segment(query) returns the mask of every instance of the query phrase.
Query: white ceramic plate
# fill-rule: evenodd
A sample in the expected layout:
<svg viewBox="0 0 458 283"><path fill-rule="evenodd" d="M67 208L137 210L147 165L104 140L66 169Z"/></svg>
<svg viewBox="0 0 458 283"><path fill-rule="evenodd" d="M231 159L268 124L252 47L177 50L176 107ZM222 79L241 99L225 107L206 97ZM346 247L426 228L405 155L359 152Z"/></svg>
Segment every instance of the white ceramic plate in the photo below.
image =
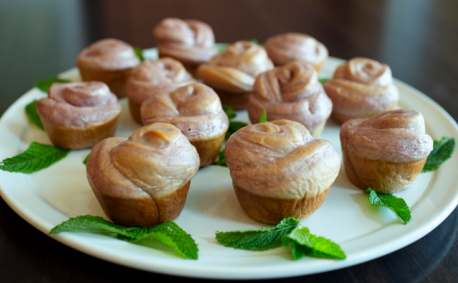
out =
<svg viewBox="0 0 458 283"><path fill-rule="evenodd" d="M456 207L458 200L458 158L452 158L434 173L420 174L412 187L396 194L406 200L412 211L412 221L407 225L402 225L388 209L370 207L367 196L349 182L342 168L324 203L313 216L301 222L315 234L329 238L338 243L347 255L347 259L340 261L310 258L294 261L288 251L283 248L262 252L243 251L224 247L215 241L215 231L223 231L253 229L267 226L253 220L244 213L235 196L228 168L209 166L200 170L192 182L184 210L175 221L194 238L199 246L199 260L185 260L158 245L152 249L96 234L86 233L62 233L51 237L84 253L118 264L149 271L175 275L204 278L243 279L284 277L317 273L347 267L385 255L408 245L422 237L440 224ZM11 173L0 171L0 184L2 197L20 216L42 232L47 233L55 226L71 217L90 214L106 217L93 194L86 178L85 167L82 162L91 150L87 149L72 152L63 160L44 170L31 174ZM0 121L0 160L19 154L33 141L51 144L46 133L29 123L24 113L24 106L33 100L45 96L38 89L32 89L15 102L5 113ZM401 82L395 81L400 93L400 107L419 110L426 118L427 131L435 140L445 135L458 138L457 124L440 106L420 92ZM139 127L131 118L125 98L121 101L123 108L116 136L128 136ZM329 120L321 137L330 141L340 154L339 126ZM331 57L326 63L320 77L331 77L334 69L342 61ZM61 75L65 78L79 80L77 69L73 69ZM240 111L237 120L248 121L246 111ZM155 50L148 50L145 55L150 58L156 56Z"/></svg>

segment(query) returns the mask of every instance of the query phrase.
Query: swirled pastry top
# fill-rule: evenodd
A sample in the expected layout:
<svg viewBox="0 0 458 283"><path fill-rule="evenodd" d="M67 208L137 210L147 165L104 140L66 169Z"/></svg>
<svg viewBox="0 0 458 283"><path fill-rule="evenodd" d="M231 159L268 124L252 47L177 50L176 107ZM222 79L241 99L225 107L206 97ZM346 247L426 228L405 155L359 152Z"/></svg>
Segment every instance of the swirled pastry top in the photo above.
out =
<svg viewBox="0 0 458 283"><path fill-rule="evenodd" d="M270 37L266 42L265 47L269 56L276 65L283 65L289 62L297 60L304 61L314 65L316 65L324 61L328 56L328 50L324 45L309 35L297 33L286 33Z"/></svg>
<svg viewBox="0 0 458 283"><path fill-rule="evenodd" d="M344 123L341 128L340 135L343 148L347 148L349 152L353 152L372 160L381 160L395 162L409 162L419 160L427 157L433 148L433 141L431 137L425 133L425 125L423 115L417 111L400 109L387 111L375 115L368 119L356 119L350 120Z"/></svg>
<svg viewBox="0 0 458 283"><path fill-rule="evenodd" d="M172 193L191 180L199 169L200 160L196 150L189 142L179 129L172 125L163 123L155 123L139 129L128 138L119 137L106 139L95 146L91 153L87 168L87 174L91 176L91 180L97 188L103 190L103 194L121 198L141 198L148 194L153 198Z"/></svg>
<svg viewBox="0 0 458 283"><path fill-rule="evenodd" d="M299 199L305 197L313 197L329 188L336 178L339 171L341 162L340 157L328 141L313 138L305 127L299 123L287 120L279 120L271 122L261 123L245 127L233 134L226 143L225 152L226 160L233 182L244 189L259 196L282 199Z"/></svg>
<svg viewBox="0 0 458 283"><path fill-rule="evenodd" d="M132 68L139 64L140 62L133 49L130 45L120 40L114 39L103 39L92 44L81 51L77 59L77 63L78 67L109 70L118 70Z"/></svg>
<svg viewBox="0 0 458 283"><path fill-rule="evenodd" d="M140 104L151 96L161 93L166 93L171 92L180 87L195 82L193 78L186 70L180 62L170 58L162 58L154 61L150 60L145 60L138 66L134 68L126 84L126 90L129 98L135 102Z"/></svg>
<svg viewBox="0 0 458 283"><path fill-rule="evenodd" d="M176 18L167 18L158 23L160 24L153 29L153 34L157 41L157 48L162 55L173 57L184 63L197 65L208 61L211 57L217 53L217 50L214 45L214 36L212 28L208 24L195 20L183 20Z"/></svg>
<svg viewBox="0 0 458 283"><path fill-rule="evenodd" d="M191 141L209 139L223 134L227 131L229 124L227 116L223 110L218 95L209 87L199 83L195 83L177 89L171 93L164 93L154 96L143 103L141 107L141 114L144 125L160 122L172 124L179 128L186 137Z"/></svg>
<svg viewBox="0 0 458 283"><path fill-rule="evenodd" d="M386 65L370 59L362 58L354 58L346 63L338 67L335 72L332 80L327 81L324 85L326 92L333 102L334 106L334 110L340 113L351 115L362 115L379 112L397 103L399 96L398 90L394 85L390 68Z"/></svg>
<svg viewBox="0 0 458 283"><path fill-rule="evenodd" d="M312 130L326 121L329 117L332 110L332 103L324 91L323 86L319 83L317 73L311 65L302 61L293 61L281 67L262 73L257 77L253 88L253 92L250 96L250 102L248 106L248 110L251 115L251 109L256 107L256 112L261 113L264 108L268 115L269 120L286 119L296 121L304 125L308 130Z"/></svg>
<svg viewBox="0 0 458 283"><path fill-rule="evenodd" d="M268 57L264 49L258 45L251 42L243 41L239 41L228 46L226 50L212 57L210 61L200 66L198 70L199 75L206 84L219 89L234 92L251 92L256 76L265 71L273 69L273 64Z"/></svg>
<svg viewBox="0 0 458 283"><path fill-rule="evenodd" d="M106 84L101 82L76 82L72 83L53 83L48 92L48 97L40 99L36 104L37 110L40 116L53 124L68 127L83 127L105 123L106 121L110 120L119 115L121 111L121 107L117 100L116 96L111 92Z"/></svg>

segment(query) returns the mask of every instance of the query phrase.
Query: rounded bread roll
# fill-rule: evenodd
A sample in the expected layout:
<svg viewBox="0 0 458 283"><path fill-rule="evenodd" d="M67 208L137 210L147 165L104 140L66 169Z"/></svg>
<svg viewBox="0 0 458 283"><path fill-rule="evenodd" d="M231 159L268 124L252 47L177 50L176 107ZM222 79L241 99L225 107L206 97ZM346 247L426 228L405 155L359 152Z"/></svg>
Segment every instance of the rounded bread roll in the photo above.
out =
<svg viewBox="0 0 458 283"><path fill-rule="evenodd" d="M248 126L239 130L230 137L225 146L225 154L236 194L241 205L248 215L261 222L275 224L279 222L284 218L292 216L298 219L303 219L314 213L322 204L330 187L339 173L341 159L330 143L324 140L315 140L309 133L306 128L297 122L285 120L277 120Z"/></svg>
<svg viewBox="0 0 458 283"><path fill-rule="evenodd" d="M128 138L119 137L106 139L99 143L91 152L87 161L87 178L94 192L104 211L111 220L120 225L151 227L176 218L181 212L184 206L191 179L195 176L199 167L199 158L196 151L179 129L172 125L163 123L156 123L139 129Z"/></svg>
<svg viewBox="0 0 458 283"><path fill-rule="evenodd" d="M253 124L257 123L262 115L262 111L266 110L268 121L286 119L298 122L305 126L313 137L319 137L332 110L332 102L326 94L322 86L318 81L318 76L316 71L310 64L300 61L294 61L282 66L260 74L256 79L253 92L250 97L247 107L250 119Z"/></svg>
<svg viewBox="0 0 458 283"><path fill-rule="evenodd" d="M406 188L410 186L421 171L429 154L433 148L433 139L425 133L424 117L418 111L401 109L386 111L366 119L354 119L346 122L341 126L340 137L345 169L347 175L351 182L361 189L371 188L380 193L393 193Z"/></svg>
<svg viewBox="0 0 458 283"><path fill-rule="evenodd" d="M45 129L50 139L55 146L65 149L72 149L70 150L92 147L105 138L113 136L116 129L118 118L121 112L121 107L115 95L111 93L107 85L101 82L76 82L72 83L55 83L48 89L48 98L43 98L36 102L36 108Z"/></svg>
<svg viewBox="0 0 458 283"><path fill-rule="evenodd" d="M323 64L328 57L328 50L324 45L309 35L297 33L285 33L268 38L265 44L265 47L269 57L274 63L275 65L280 66L293 61L304 61L310 64L319 72Z"/></svg>
<svg viewBox="0 0 458 283"><path fill-rule="evenodd" d="M186 70L180 62L170 58L162 58L154 61L150 60L146 60L133 69L132 73L127 82L126 87L129 100L129 105L132 116L138 123L142 123L140 108L142 103L149 98L161 93L169 93L180 87L196 82L190 74Z"/></svg>
<svg viewBox="0 0 458 283"><path fill-rule="evenodd" d="M331 115L337 122L342 123L350 119L361 118L367 118L383 111L394 109L396 106L399 98L399 94L397 89L393 83L391 71L389 66L367 58L354 58L337 68L332 79L328 81L324 84L324 89L333 102L333 111Z"/></svg>
<svg viewBox="0 0 458 283"><path fill-rule="evenodd" d="M199 83L195 83L177 89L171 93L164 93L156 95L145 101L142 105L141 110L141 114L144 125L160 122L163 123L169 123L179 128L181 131L196 148L199 154L201 167L211 164L218 154L224 141L226 132L229 126L229 122L227 116L222 108L220 100L216 93L209 87Z"/></svg>

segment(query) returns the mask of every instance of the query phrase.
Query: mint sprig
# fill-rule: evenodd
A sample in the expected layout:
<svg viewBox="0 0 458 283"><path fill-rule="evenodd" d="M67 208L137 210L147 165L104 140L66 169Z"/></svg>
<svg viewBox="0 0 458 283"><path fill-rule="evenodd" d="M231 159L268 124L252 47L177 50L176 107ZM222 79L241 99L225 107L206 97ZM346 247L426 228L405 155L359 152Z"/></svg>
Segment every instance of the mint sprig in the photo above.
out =
<svg viewBox="0 0 458 283"><path fill-rule="evenodd" d="M229 120L229 126L225 136L226 140L227 139L234 133L239 130L239 129L244 127L247 126L247 123L242 122L238 121L232 121L237 115L233 108L229 106L225 105L222 106L222 107L226 114Z"/></svg>
<svg viewBox="0 0 458 283"><path fill-rule="evenodd" d="M339 245L328 239L311 234L307 227L303 227L299 229L296 229L289 234L283 237L283 244L286 248L291 247L292 255L295 260L302 258L304 256L309 256L313 257L334 259L341 260L346 258L345 253L341 249Z"/></svg>
<svg viewBox="0 0 458 283"><path fill-rule="evenodd" d="M82 232L105 233L112 233L116 234L117 238L125 241L132 242L148 241L149 240L158 242L173 249L181 256L188 259L198 259L198 249L197 245L190 235L183 230L175 223L171 221L168 221L151 228L143 227L127 227L109 222L100 217L85 215L72 218L53 228L49 234L54 234L64 232Z"/></svg>
<svg viewBox="0 0 458 283"><path fill-rule="evenodd" d="M87 161L90 154L90 152L85 158L83 162L81 162L85 165L87 165Z"/></svg>
<svg viewBox="0 0 458 283"><path fill-rule="evenodd" d="M444 136L440 141L434 140L433 149L429 155L425 164L421 172L422 173L433 171L437 169L447 160L451 157L455 149L456 143L455 139L450 137Z"/></svg>
<svg viewBox="0 0 458 283"><path fill-rule="evenodd" d="M317 80L322 84L323 84L330 80L331 79L326 78L322 78Z"/></svg>
<svg viewBox="0 0 458 283"><path fill-rule="evenodd" d="M52 146L39 143L33 141L27 149L27 150L16 156L3 160L0 164L0 170L12 172L23 173L32 173L41 170L50 166L68 155L69 151L60 149Z"/></svg>
<svg viewBox="0 0 458 283"><path fill-rule="evenodd" d="M70 81L65 79L61 79L57 77L51 77L44 80L36 82L35 85L35 86L43 92L47 93L50 87L53 83L63 83L70 82Z"/></svg>
<svg viewBox="0 0 458 283"><path fill-rule="evenodd" d="M137 47L133 47L134 52L136 56L141 60L139 61L144 61L145 59L143 55L142 49L141 49Z"/></svg>
<svg viewBox="0 0 458 283"><path fill-rule="evenodd" d="M225 246L240 249L260 251L266 250L279 247L282 245L282 237L292 232L299 225L299 221L293 217L289 217L282 220L278 225L274 227L251 230L242 231L220 232L215 233L217 241Z"/></svg>
<svg viewBox="0 0 458 283"><path fill-rule="evenodd" d="M374 206L383 206L388 208L395 213L395 214L399 219L402 223L407 224L411 219L411 212L408 206L404 200L393 195L389 194L384 194L378 193L372 189L368 187L364 192L369 194L369 202Z"/></svg>
<svg viewBox="0 0 458 283"><path fill-rule="evenodd" d="M263 109L263 111L259 121L259 123L267 122L268 121L267 119L267 115L266 110Z"/></svg>
<svg viewBox="0 0 458 283"><path fill-rule="evenodd" d="M221 149L223 150L218 154L218 158L217 159L213 164L218 165L225 167L227 167L225 155L225 149Z"/></svg>
<svg viewBox="0 0 458 283"><path fill-rule="evenodd" d="M237 115L235 111L232 107L226 105L222 105L222 108L223 110L226 114L229 120L230 120L234 119Z"/></svg>
<svg viewBox="0 0 458 283"><path fill-rule="evenodd" d="M25 112L30 121L38 127L43 130L44 130L44 127L41 120L36 108L36 104L37 100L35 100L25 106Z"/></svg>
<svg viewBox="0 0 458 283"><path fill-rule="evenodd" d="M217 51L220 53L226 50L229 44L220 44L216 46Z"/></svg>

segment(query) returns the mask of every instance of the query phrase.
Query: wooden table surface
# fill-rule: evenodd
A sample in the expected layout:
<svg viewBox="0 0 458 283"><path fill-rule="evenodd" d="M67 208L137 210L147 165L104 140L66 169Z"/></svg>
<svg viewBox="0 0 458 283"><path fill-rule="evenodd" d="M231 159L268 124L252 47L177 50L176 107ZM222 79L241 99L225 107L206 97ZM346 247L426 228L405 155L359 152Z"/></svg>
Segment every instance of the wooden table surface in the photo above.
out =
<svg viewBox="0 0 458 283"><path fill-rule="evenodd" d="M100 38L115 37L142 48L155 47L155 42L151 35L152 28L164 17L195 18L208 23L213 27L217 42L231 42L242 39L256 38L261 42L272 35L293 31L312 35L327 46L331 56L347 59L358 56L372 58L389 65L395 77L418 89L436 101L456 120L458 116L458 1L407 0L376 1L354 0L319 1L204 0L134 1L102 1L0 0L0 115L36 81L49 77L75 66L76 57L81 49ZM199 279L181 278L140 271L105 262L76 251L44 235L22 219L0 199L0 282L118 282L148 280L155 282L173 279L196 283ZM422 239L389 255L345 269L314 275L272 280L291 282L430 282L458 282L458 213L456 209L444 222Z"/></svg>

